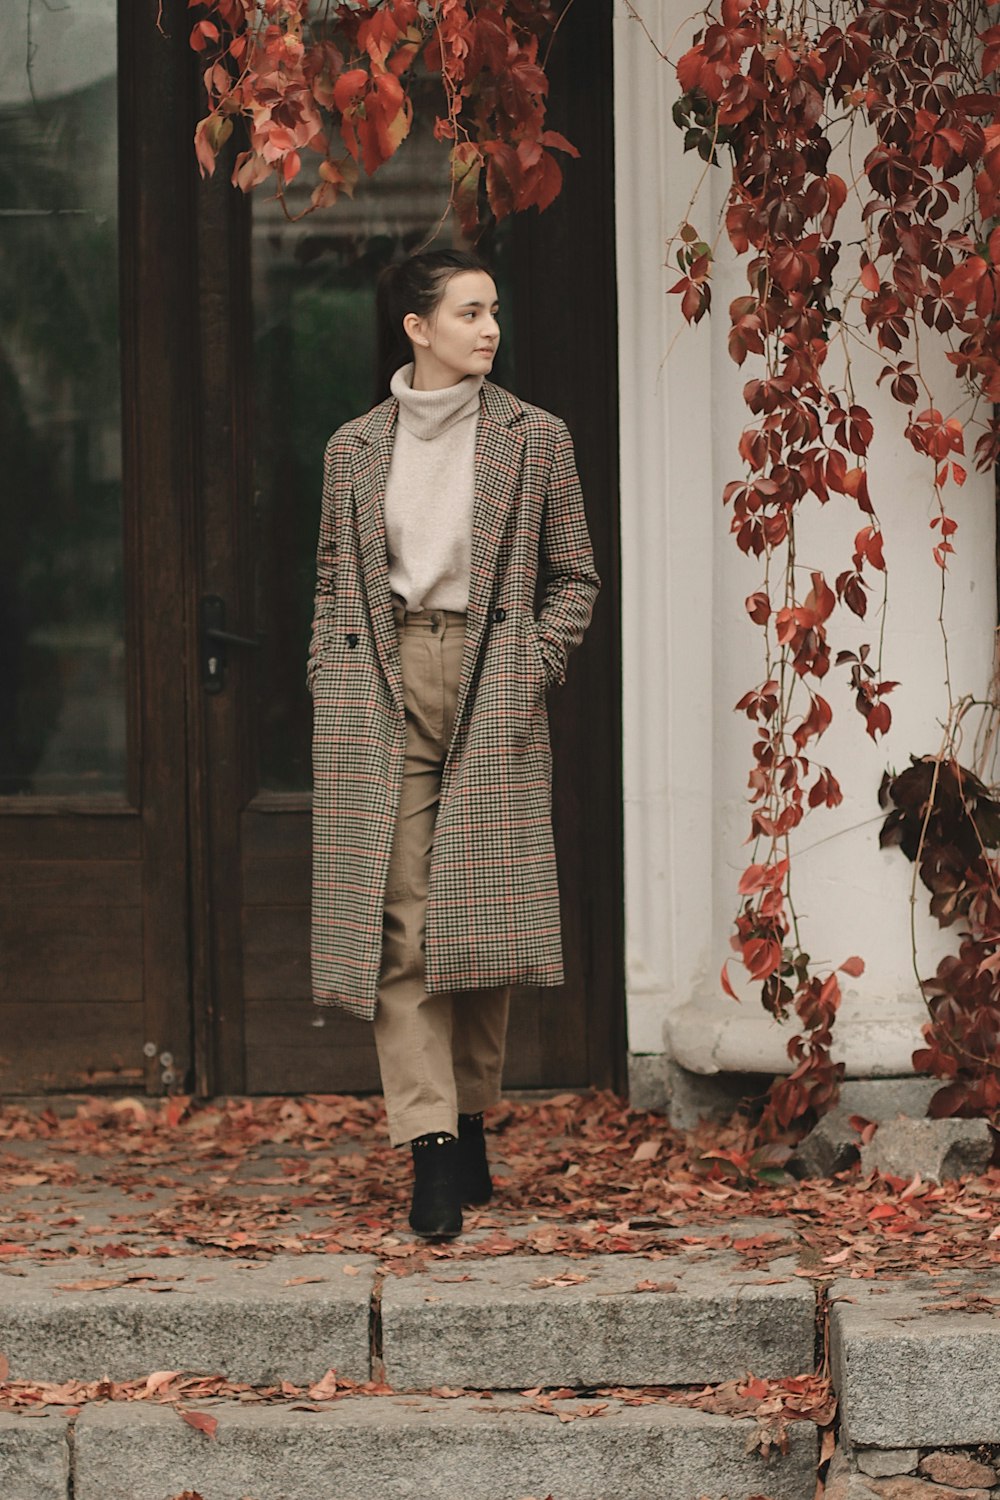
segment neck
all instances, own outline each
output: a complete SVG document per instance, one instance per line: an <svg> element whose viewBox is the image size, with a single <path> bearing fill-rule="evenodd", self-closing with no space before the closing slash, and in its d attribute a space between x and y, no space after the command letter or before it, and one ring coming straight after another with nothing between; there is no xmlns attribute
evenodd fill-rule
<svg viewBox="0 0 1000 1500"><path fill-rule="evenodd" d="M457 372L425 354L422 359L416 350L411 381L411 388L416 391L434 391L447 389L457 385L470 377Z"/></svg>

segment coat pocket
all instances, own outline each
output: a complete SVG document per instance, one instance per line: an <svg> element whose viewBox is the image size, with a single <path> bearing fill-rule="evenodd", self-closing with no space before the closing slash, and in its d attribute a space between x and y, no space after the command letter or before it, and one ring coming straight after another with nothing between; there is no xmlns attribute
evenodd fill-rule
<svg viewBox="0 0 1000 1500"><path fill-rule="evenodd" d="M541 645L537 623L533 615L529 611L526 615L526 624L533 651L539 688L543 695L548 685L548 671Z"/></svg>

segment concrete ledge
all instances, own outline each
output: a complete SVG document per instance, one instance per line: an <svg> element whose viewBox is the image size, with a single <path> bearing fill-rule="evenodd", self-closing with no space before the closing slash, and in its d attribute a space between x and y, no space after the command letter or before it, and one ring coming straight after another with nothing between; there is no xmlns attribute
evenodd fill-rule
<svg viewBox="0 0 1000 1500"><path fill-rule="evenodd" d="M756 1424L660 1404L630 1408L611 1401L603 1414L564 1422L528 1409L526 1399L347 1398L318 1413L280 1407L198 1403L220 1423L213 1439L187 1426L174 1410L134 1402L85 1407L76 1423L74 1500L168 1500L188 1489L218 1500L414 1500L520 1500L529 1495L550 1495L557 1500L745 1500L765 1494L772 1500L812 1500L815 1489L816 1429L805 1421L789 1425L790 1454L767 1459L746 1451ZM569 1416L594 1403L558 1402L558 1410Z"/></svg>
<svg viewBox="0 0 1000 1500"><path fill-rule="evenodd" d="M70 1451L67 1435L67 1419L59 1413L27 1418L0 1411L0 1493L4 1500L65 1500L69 1493L70 1465Z"/></svg>
<svg viewBox="0 0 1000 1500"><path fill-rule="evenodd" d="M27 1275L0 1277L0 1349L7 1357L14 1380L134 1379L163 1368L222 1374L235 1381L264 1385L286 1379L302 1385L318 1379L331 1367L347 1378L366 1381L370 1375L369 1312L375 1264L368 1256L288 1255L246 1264L220 1257L137 1257L101 1265L88 1257L31 1267ZM65 1292L58 1286L93 1281L123 1282L134 1277L126 1286ZM345 1274L345 1265L359 1268L356 1275Z"/></svg>
<svg viewBox="0 0 1000 1500"><path fill-rule="evenodd" d="M706 1261L682 1255L661 1261L622 1255L582 1259L513 1256L440 1265L435 1272L387 1279L382 1292L383 1355L387 1380L397 1389L426 1389L435 1385L519 1390L528 1387L710 1383L741 1376L749 1369L763 1377L792 1376L814 1368L814 1292L810 1283L793 1275L794 1260L774 1260L767 1276L745 1269L737 1256L719 1251ZM668 1290L636 1291L637 1283L666 1283Z"/></svg>
<svg viewBox="0 0 1000 1500"><path fill-rule="evenodd" d="M664 1053L645 1054L629 1052L627 1059L629 1103L633 1109L660 1113L664 1113L668 1104L667 1059Z"/></svg>
<svg viewBox="0 0 1000 1500"><path fill-rule="evenodd" d="M736 1073L788 1074L793 1066L786 1045L798 1028L793 1019L781 1024L764 1012L758 1001L749 999L741 1004L711 996L690 1001L671 1012L664 1024L664 1043L671 1057L686 1069L697 1074ZM844 1062L849 1079L912 1074L912 1051L921 1045L921 1026L926 1020L926 1008L919 995L897 995L877 1006L871 994L863 998L858 990L846 989L835 1026L832 1053L834 1060Z"/></svg>
<svg viewBox="0 0 1000 1500"><path fill-rule="evenodd" d="M852 1445L885 1448L969 1445L1000 1442L1000 1320L990 1305L983 1311L935 1310L935 1304L961 1304L977 1296L1000 1297L1000 1274L957 1272L941 1278L948 1286L935 1285L937 1278L915 1276L904 1281L839 1280L831 1290L831 1364L846 1438Z"/></svg>

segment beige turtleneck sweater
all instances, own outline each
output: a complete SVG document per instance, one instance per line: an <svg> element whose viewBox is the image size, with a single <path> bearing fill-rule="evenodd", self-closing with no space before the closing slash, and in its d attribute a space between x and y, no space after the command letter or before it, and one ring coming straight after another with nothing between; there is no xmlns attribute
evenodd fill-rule
<svg viewBox="0 0 1000 1500"><path fill-rule="evenodd" d="M412 610L429 608L464 611L468 610L474 483L474 452L482 375L468 375L455 385L434 391L412 390L413 363L398 369L390 381L391 394L399 400L399 413L384 500L390 588Z"/></svg>

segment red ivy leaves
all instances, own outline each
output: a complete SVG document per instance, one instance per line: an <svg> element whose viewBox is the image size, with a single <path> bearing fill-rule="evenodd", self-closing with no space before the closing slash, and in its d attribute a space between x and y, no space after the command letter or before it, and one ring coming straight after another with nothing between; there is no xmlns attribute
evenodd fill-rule
<svg viewBox="0 0 1000 1500"><path fill-rule="evenodd" d="M544 210L560 192L563 174L553 151L578 156L576 148L559 133L545 128L547 78L538 57L539 38L552 32L557 20L549 0L432 0L354 0L317 9L306 0L188 0L203 15L193 26L190 46L205 57L204 82L210 111L195 130L196 155L203 175L210 174L238 116L246 121L250 145L236 157L232 181L245 191L274 176L279 192L303 170L303 152L320 155L311 209L334 203L341 192L352 193L360 166L369 176L394 155L410 131L413 112L406 77L418 56L442 82L442 106L434 128L438 139L451 142L452 201L464 230L470 234L479 225L482 191L495 218L531 207Z"/></svg>
<svg viewBox="0 0 1000 1500"><path fill-rule="evenodd" d="M906 857L917 862L920 879L931 894L930 911L944 927L964 918L959 954L943 957L933 978L922 982L931 1017L922 1030L926 1045L913 1053L913 1067L944 1079L946 1084L932 1098L929 1112L935 1116L985 1116L1000 1126L1000 866L996 852L1000 846L1000 806L977 776L953 760L911 756L911 766L894 778L884 777L879 802L890 810L879 835L882 847L898 843Z"/></svg>
<svg viewBox="0 0 1000 1500"><path fill-rule="evenodd" d="M792 1076L773 1091L765 1128L788 1128L836 1096L828 1043L836 979L816 977L790 937L782 891L787 880L787 837L810 806L836 805L841 793L832 772L811 765L812 748L831 722L830 702L817 689L832 665L827 634L836 603L865 619L873 580L885 571L884 542L868 489L867 458L875 429L869 410L825 376L826 355L846 312L834 302L833 284L844 251L834 236L848 188L830 168L831 124L859 112L874 134L857 188L865 232L857 264L856 300L869 335L890 357L878 380L907 411L906 435L914 449L932 461L939 512L933 521L935 561L945 569L957 523L946 512L941 489L965 481L963 424L930 401L921 406L917 359L902 357L918 324L953 337L949 356L959 376L989 403L1000 402L1000 128L1000 106L985 80L1000 70L1000 25L959 37L963 18L943 0L874 0L788 23L763 0L720 0L677 67L682 96L673 111L689 148L711 163L728 149L733 173L724 222L732 247L745 261L749 289L729 305L729 351L739 366L755 355L767 364L744 385L744 400L756 423L739 440L747 474L724 488L736 544L744 553L767 560L772 589L751 593L746 611L768 639L767 680L736 705L758 726L750 775L751 835L769 850L749 871L785 869L784 881L746 888L733 943L751 978L762 985L764 1004L779 1015L793 1005L809 1036L801 1040ZM794 554L797 508L811 496L825 505L835 496L855 503L864 516L850 561L831 583L814 571L806 595ZM892 724L888 696L894 689L864 646L835 657L847 669L855 705L873 739ZM697 231L685 223L676 293L687 321L700 319L710 306L712 257L707 247L694 259ZM1000 460L1000 421L993 418L975 446L981 470ZM962 173L978 198L982 229L955 215Z"/></svg>

